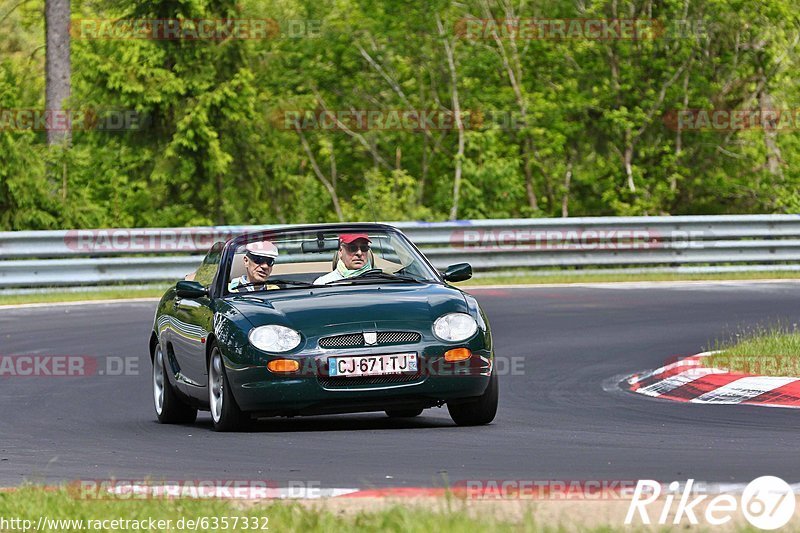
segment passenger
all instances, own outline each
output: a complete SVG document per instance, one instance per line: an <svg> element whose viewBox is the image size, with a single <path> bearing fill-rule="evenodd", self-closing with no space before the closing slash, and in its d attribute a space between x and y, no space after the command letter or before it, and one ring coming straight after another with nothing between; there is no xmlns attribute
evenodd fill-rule
<svg viewBox="0 0 800 533"><path fill-rule="evenodd" d="M367 234L359 233L353 234L341 234L339 237L338 259L335 270L314 280L314 285L323 285L335 281L357 276L373 268L371 261L370 248L371 241Z"/></svg>
<svg viewBox="0 0 800 533"><path fill-rule="evenodd" d="M246 253L243 260L246 273L240 277L230 282L228 289L231 292L247 292L278 289L278 285L270 285L266 283L271 273L275 260L278 256L278 249L274 244L268 241L246 244Z"/></svg>

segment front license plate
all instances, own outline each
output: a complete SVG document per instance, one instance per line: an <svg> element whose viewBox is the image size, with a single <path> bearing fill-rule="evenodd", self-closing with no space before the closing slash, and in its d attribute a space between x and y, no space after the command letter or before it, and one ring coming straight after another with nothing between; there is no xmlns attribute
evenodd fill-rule
<svg viewBox="0 0 800 533"><path fill-rule="evenodd" d="M329 377L339 377L343 376L350 377L383 375L417 371L417 353L402 353L396 354L338 357L328 357Z"/></svg>

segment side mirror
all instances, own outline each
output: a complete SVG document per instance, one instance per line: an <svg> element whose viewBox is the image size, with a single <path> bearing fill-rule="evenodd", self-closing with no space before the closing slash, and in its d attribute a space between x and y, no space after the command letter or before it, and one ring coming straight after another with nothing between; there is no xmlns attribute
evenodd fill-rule
<svg viewBox="0 0 800 533"><path fill-rule="evenodd" d="M198 282L194 281L188 281L184 280L182 281L178 281L176 285L176 292L178 297L194 299L209 295L208 294L208 289L206 288Z"/></svg>
<svg viewBox="0 0 800 533"><path fill-rule="evenodd" d="M472 266L468 263L460 263L448 266L443 275L445 281L452 282L456 282L468 280L472 277Z"/></svg>

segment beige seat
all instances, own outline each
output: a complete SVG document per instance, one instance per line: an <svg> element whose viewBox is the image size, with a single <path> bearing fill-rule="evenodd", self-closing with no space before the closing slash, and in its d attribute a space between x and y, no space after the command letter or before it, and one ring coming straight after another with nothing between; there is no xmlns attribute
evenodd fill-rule
<svg viewBox="0 0 800 533"><path fill-rule="evenodd" d="M235 254L231 265L230 276L230 281L237 279L244 275L246 272L243 260L244 258L244 254Z"/></svg>

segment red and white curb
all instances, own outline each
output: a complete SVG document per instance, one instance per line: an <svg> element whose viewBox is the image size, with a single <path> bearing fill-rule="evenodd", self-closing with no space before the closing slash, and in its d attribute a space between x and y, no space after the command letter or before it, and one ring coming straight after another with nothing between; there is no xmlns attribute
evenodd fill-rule
<svg viewBox="0 0 800 533"><path fill-rule="evenodd" d="M742 404L794 408L800 408L800 377L781 377L761 376L742 373L706 366L704 359L714 352L704 352L648 372L631 376L622 382L623 387L632 392L652 397L676 401L704 404Z"/></svg>

